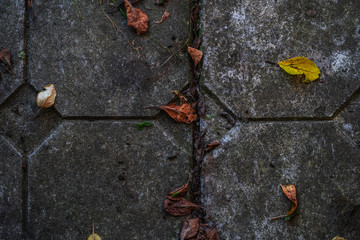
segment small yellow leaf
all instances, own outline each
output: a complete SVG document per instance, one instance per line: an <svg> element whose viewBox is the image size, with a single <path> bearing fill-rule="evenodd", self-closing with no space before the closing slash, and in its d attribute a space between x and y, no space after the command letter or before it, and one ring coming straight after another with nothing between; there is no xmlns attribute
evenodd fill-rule
<svg viewBox="0 0 360 240"><path fill-rule="evenodd" d="M89 240L101 240L100 236L98 234L94 233L93 233L86 239Z"/></svg>
<svg viewBox="0 0 360 240"><path fill-rule="evenodd" d="M44 87L43 88L37 95L36 101L38 106L41 108L47 108L52 106L53 104L54 106L56 96L56 92L55 88L53 84L49 84Z"/></svg>
<svg viewBox="0 0 360 240"><path fill-rule="evenodd" d="M292 75L300 75L304 74L306 78L302 81L305 83L309 83L314 81L319 78L320 71L316 64L307 58L303 57L295 57L278 63L279 66L288 73Z"/></svg>

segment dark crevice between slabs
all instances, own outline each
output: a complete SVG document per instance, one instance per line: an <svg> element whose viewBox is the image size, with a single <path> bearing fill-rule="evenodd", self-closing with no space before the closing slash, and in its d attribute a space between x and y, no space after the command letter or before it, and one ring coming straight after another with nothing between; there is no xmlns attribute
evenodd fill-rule
<svg viewBox="0 0 360 240"><path fill-rule="evenodd" d="M27 167L28 163L27 154L25 146L22 146L22 178L21 182L22 186L21 188L22 194L22 239L27 239L28 214L28 169ZM32 87L29 83L28 78L28 57L27 42L29 35L29 26L30 22L29 13L29 8L27 0L24 0L24 9L25 7L24 16L23 49L25 56L23 60L23 85L16 90L14 94L15 94L25 85L29 85Z"/></svg>

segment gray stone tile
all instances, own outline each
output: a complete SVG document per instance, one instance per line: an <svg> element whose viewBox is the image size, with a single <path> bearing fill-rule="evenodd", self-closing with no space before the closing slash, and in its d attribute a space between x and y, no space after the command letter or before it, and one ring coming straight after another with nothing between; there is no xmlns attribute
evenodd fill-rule
<svg viewBox="0 0 360 240"><path fill-rule="evenodd" d="M21 196L22 188L22 158L19 152L7 142L4 138L0 136L0 144L1 166L0 171L1 175L0 180L0 207L1 211L0 216L1 221L0 228L0 239L21 239L22 221L22 200Z"/></svg>
<svg viewBox="0 0 360 240"><path fill-rule="evenodd" d="M0 107L0 133L10 139L15 144L17 148L24 152L30 152L47 137L56 126L60 123L61 119L59 115L54 108L49 108L41 110L35 119L34 119L39 109L36 103L36 93L31 87L24 85L9 99Z"/></svg>
<svg viewBox="0 0 360 240"><path fill-rule="evenodd" d="M167 215L163 209L163 202L167 193L187 182L191 155L191 127L183 124L170 124L166 121L153 121L153 126L138 131L136 127L136 121L120 122L101 121L95 122L80 121L74 122L66 122L59 126L54 133L29 156L29 222L28 229L29 239L84 239L89 235L93 222L96 227L96 232L104 239L177 239L181 228L180 219Z"/></svg>
<svg viewBox="0 0 360 240"><path fill-rule="evenodd" d="M356 144L360 146L360 96L355 97L350 103L335 119L339 128L343 130L343 131L346 135L348 137Z"/></svg>
<svg viewBox="0 0 360 240"><path fill-rule="evenodd" d="M178 57L173 57L165 65L161 65L171 56L166 50L158 45L155 41L174 50L179 49L187 42L189 30L189 10L188 2L178 1L171 1L167 9L171 16L164 23L157 25L156 21L160 20L165 8L156 6L152 3L143 1L136 6L148 13L150 20L149 34L145 36L138 36L134 30L127 26L127 20L118 12L109 15L122 30L130 42L135 41L135 46L142 47L140 60L138 60L136 52L131 48L126 40L104 15L101 11L98 0L86 1L77 1L81 17L77 13L74 1L36 1L38 28L31 28L29 40L29 74L31 83L39 88L53 82L58 92L57 107L64 116L148 116L156 114L157 110L143 109L149 106L167 103L173 96L168 91L181 89L188 83L188 56L185 47ZM104 2L105 11L111 11L110 7Z"/></svg>
<svg viewBox="0 0 360 240"><path fill-rule="evenodd" d="M24 48L24 9L25 5L23 1L2 0L0 4L0 14L1 18L0 31L0 49L6 47L10 50L12 58L13 66L13 73L11 74L7 73L6 69L0 62L0 105L23 81L23 60L18 57L18 53Z"/></svg>
<svg viewBox="0 0 360 240"><path fill-rule="evenodd" d="M215 150L204 160L203 174L204 180L204 203L207 213L216 224L222 239L331 239L337 235L343 236L347 239L359 239L359 232L360 216L359 212L360 196L359 190L360 149L347 139L335 128L333 123L299 122L279 122L277 123L257 123L239 124L224 136L222 140L222 147ZM270 222L269 218L285 214L291 205L280 188L279 184L295 184L300 208L297 215L287 222L282 219Z"/></svg>
<svg viewBox="0 0 360 240"><path fill-rule="evenodd" d="M355 0L333 1L328 0L316 1L271 1L267 0L255 1L224 1L204 0L204 8L202 16L204 39L203 43L204 53L204 65L205 85L224 102L228 108L232 109L238 117L266 118L285 117L330 117L360 86L358 70L360 63L360 2ZM317 64L321 71L321 80L310 84L303 84L294 77L288 75L278 67L265 63L265 60L276 62L297 56L303 56L311 59Z"/></svg>

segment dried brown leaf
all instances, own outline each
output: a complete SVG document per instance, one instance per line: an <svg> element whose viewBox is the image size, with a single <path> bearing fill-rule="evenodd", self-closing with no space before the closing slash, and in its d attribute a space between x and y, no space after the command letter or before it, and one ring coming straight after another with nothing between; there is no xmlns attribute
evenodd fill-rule
<svg viewBox="0 0 360 240"><path fill-rule="evenodd" d="M188 124L194 121L196 121L197 117L197 115L195 112L195 111L189 103L184 103L180 105L171 104L162 106L159 106L159 109L160 108L168 113L170 117L172 117L175 121L180 122L184 122Z"/></svg>
<svg viewBox="0 0 360 240"><path fill-rule="evenodd" d="M213 149L221 144L219 140L215 140L217 141L214 141L208 144L206 147L205 151L209 151Z"/></svg>
<svg viewBox="0 0 360 240"><path fill-rule="evenodd" d="M189 214L194 210L199 209L202 207L189 201L182 197L173 198L168 196L167 196L164 203L165 209L165 211L175 216L184 216Z"/></svg>
<svg viewBox="0 0 360 240"><path fill-rule="evenodd" d="M36 101L38 106L41 108L47 108L53 106L55 102L56 96L56 92L55 88L53 84L49 84L44 87L43 88L37 95Z"/></svg>
<svg viewBox="0 0 360 240"><path fill-rule="evenodd" d="M203 55L202 51L199 50L191 47L188 47L188 51L192 58L194 62L194 67L196 67L201 60Z"/></svg>
<svg viewBox="0 0 360 240"><path fill-rule="evenodd" d="M128 0L124 0L124 4L125 6L126 12L128 19L128 26L130 26L136 29L138 35L140 35L146 33L148 29L148 25L149 19L147 15L144 11L141 10L132 6L130 2Z"/></svg>
<svg viewBox="0 0 360 240"><path fill-rule="evenodd" d="M180 236L180 238L181 240L185 240L193 237L198 233L199 225L199 218L194 218L196 219L189 219L184 221L182 229Z"/></svg>
<svg viewBox="0 0 360 240"><path fill-rule="evenodd" d="M4 64L8 71L11 72L12 69L11 56L10 50L6 47L5 47L0 50L0 62Z"/></svg>
<svg viewBox="0 0 360 240"><path fill-rule="evenodd" d="M292 214L293 214L297 207L297 202L296 193L296 189L294 185L280 185L284 193L287 197L288 199L294 203L291 209L286 215L288 216Z"/></svg>
<svg viewBox="0 0 360 240"><path fill-rule="evenodd" d="M168 194L169 197L178 197L183 195L188 191L189 187L189 186L190 185L186 184L181 187L175 190Z"/></svg>
<svg viewBox="0 0 360 240"><path fill-rule="evenodd" d="M206 230L206 236L207 238L205 239L210 240L220 240L220 236L219 238L216 228L216 226L208 230Z"/></svg>

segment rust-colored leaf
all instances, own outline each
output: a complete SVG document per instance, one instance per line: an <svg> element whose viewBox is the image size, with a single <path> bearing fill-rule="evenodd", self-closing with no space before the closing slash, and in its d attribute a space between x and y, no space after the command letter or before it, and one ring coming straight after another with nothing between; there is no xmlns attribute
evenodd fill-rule
<svg viewBox="0 0 360 240"><path fill-rule="evenodd" d="M159 24L165 21L167 17L168 19L169 15L169 14L166 10L162 16L161 20L159 21L154 22L157 24Z"/></svg>
<svg viewBox="0 0 360 240"><path fill-rule="evenodd" d="M183 195L187 192L189 188L188 184L186 184L181 187L175 190L168 194L168 196L173 197L178 197Z"/></svg>
<svg viewBox="0 0 360 240"><path fill-rule="evenodd" d="M189 201L182 197L173 198L168 196L167 196L165 200L164 207L165 205L165 211L175 216L185 216L191 213L191 211L201 208L202 207Z"/></svg>
<svg viewBox="0 0 360 240"><path fill-rule="evenodd" d="M297 199L296 196L296 189L294 185L280 185L284 193L291 202L293 202L293 204L290 211L285 215L280 216L271 218L271 220L275 220L280 218L285 217L285 220L288 220L290 215L292 215L295 211L298 205Z"/></svg>
<svg viewBox="0 0 360 240"><path fill-rule="evenodd" d="M220 145L220 141L219 140L215 140L217 141L214 141L208 144L206 147L205 151L209 151Z"/></svg>
<svg viewBox="0 0 360 240"><path fill-rule="evenodd" d="M158 107L160 108L168 113L170 117L172 117L175 121L180 122L184 122L188 124L194 121L196 121L197 117L197 115L195 112L195 111L189 103L184 103L180 105L171 104Z"/></svg>
<svg viewBox="0 0 360 240"><path fill-rule="evenodd" d="M0 62L3 63L8 71L11 72L12 68L11 59L11 54L9 49L5 47L0 50Z"/></svg>
<svg viewBox="0 0 360 240"><path fill-rule="evenodd" d="M216 228L216 226L210 229L206 230L206 238L207 236L206 240L220 240L220 236L219 238Z"/></svg>
<svg viewBox="0 0 360 240"><path fill-rule="evenodd" d="M195 218L193 219L189 219L184 221L182 229L180 236L180 239L183 240L189 239L193 237L198 233L199 225L199 218Z"/></svg>
<svg viewBox="0 0 360 240"><path fill-rule="evenodd" d="M124 3L128 20L128 26L130 26L136 29L138 35L140 35L146 33L148 29L148 25L149 19L146 13L143 11L137 8L134 8L128 0L124 0Z"/></svg>
<svg viewBox="0 0 360 240"><path fill-rule="evenodd" d="M46 108L50 107L54 105L56 96L56 92L55 88L53 84L49 84L44 87L43 88L37 95L36 101L38 106L41 108Z"/></svg>
<svg viewBox="0 0 360 240"><path fill-rule="evenodd" d="M197 49L190 47L188 47L188 51L192 58L194 62L194 67L196 67L201 60L203 55L203 52Z"/></svg>

